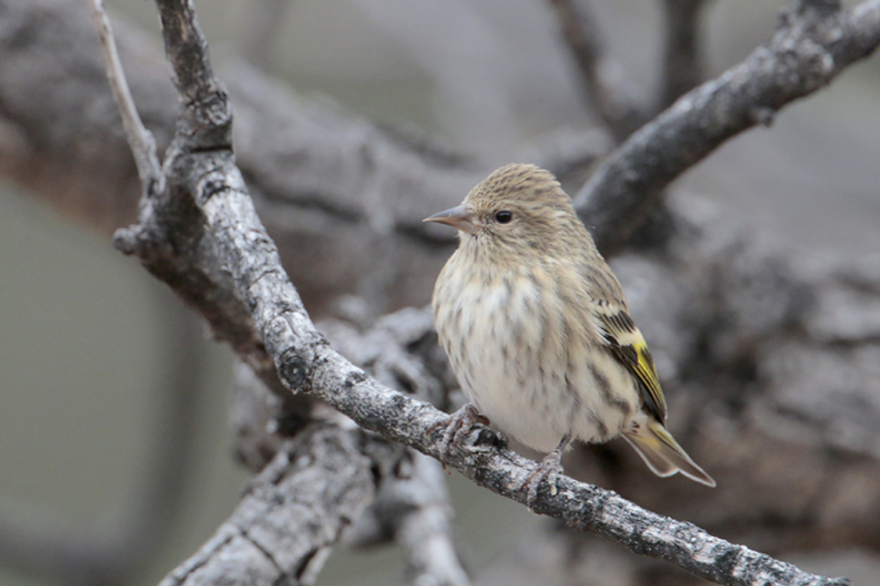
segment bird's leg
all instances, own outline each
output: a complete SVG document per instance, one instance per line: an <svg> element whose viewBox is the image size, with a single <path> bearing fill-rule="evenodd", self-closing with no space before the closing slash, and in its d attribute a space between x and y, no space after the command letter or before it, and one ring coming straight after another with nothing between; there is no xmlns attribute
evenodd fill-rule
<svg viewBox="0 0 880 586"><path fill-rule="evenodd" d="M545 479L550 487L550 495L557 495L557 488L556 483L558 474L562 472L561 459L564 452L571 440L571 434L567 433L562 438L557 447L540 461L537 470L530 475L524 484L527 491L527 505L533 510L537 497L537 491L540 484Z"/></svg>
<svg viewBox="0 0 880 586"><path fill-rule="evenodd" d="M440 454L440 460L443 464L445 470L445 462L448 457L448 453L451 447L459 443L475 424L489 425L489 421L485 416L480 413L472 403L467 403L452 414L444 421L437 424L430 429L429 432L442 426L444 430L440 441L438 447Z"/></svg>

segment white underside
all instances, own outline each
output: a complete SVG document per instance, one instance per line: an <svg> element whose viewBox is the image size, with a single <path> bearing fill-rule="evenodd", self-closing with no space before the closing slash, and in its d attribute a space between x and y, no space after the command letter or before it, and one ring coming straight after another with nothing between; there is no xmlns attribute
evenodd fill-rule
<svg viewBox="0 0 880 586"><path fill-rule="evenodd" d="M491 422L492 426L511 438L535 450L546 452L555 449L565 434L586 442L605 441L619 434L634 419L644 419L632 379L608 352L589 353L585 346L586 328L594 327L589 318L592 314L587 306L562 308L545 305L548 296L539 294L543 273L516 280L517 287L475 285L471 282L455 284L455 303L435 307L437 330L465 395ZM625 408L610 406L597 382L593 372L599 372L609 383L617 403L626 403ZM563 323L563 316L569 316L569 323ZM582 303L588 303L584 294ZM467 331L465 336L456 333Z"/></svg>

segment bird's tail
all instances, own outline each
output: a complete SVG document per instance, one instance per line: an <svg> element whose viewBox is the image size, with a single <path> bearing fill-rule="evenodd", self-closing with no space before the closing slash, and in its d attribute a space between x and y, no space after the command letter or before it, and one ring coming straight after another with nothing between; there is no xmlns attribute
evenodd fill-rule
<svg viewBox="0 0 880 586"><path fill-rule="evenodd" d="M694 462L668 431L663 424L653 418L649 418L647 424L639 427L637 432L625 432L623 436L636 451L653 473L661 477L668 477L678 472L695 481L710 487L715 487L716 483L713 478Z"/></svg>

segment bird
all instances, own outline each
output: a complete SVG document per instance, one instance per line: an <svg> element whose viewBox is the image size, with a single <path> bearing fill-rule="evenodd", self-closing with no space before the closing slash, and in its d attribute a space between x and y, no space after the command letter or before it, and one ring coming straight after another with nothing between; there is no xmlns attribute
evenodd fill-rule
<svg viewBox="0 0 880 586"><path fill-rule="evenodd" d="M437 276L431 304L439 341L468 403L442 423L441 455L476 423L485 423L524 446L547 454L524 484L529 504L535 502L540 484L547 480L554 495L563 453L576 441L602 444L621 435L654 474L664 478L678 473L712 488L717 483L685 451L666 428L667 405L647 343L632 319L622 286L577 215L570 199L551 172L531 164L513 163L495 170L469 192L460 205L425 218L425 222L445 224L458 229L459 245Z"/></svg>

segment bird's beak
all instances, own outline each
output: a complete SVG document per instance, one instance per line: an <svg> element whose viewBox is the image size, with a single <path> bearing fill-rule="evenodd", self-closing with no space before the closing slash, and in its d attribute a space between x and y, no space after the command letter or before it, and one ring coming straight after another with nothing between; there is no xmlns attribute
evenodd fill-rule
<svg viewBox="0 0 880 586"><path fill-rule="evenodd" d="M449 225L464 232L474 235L477 233L477 228L473 221L475 216L472 209L463 204L438 213L422 220L425 222L435 222Z"/></svg>

